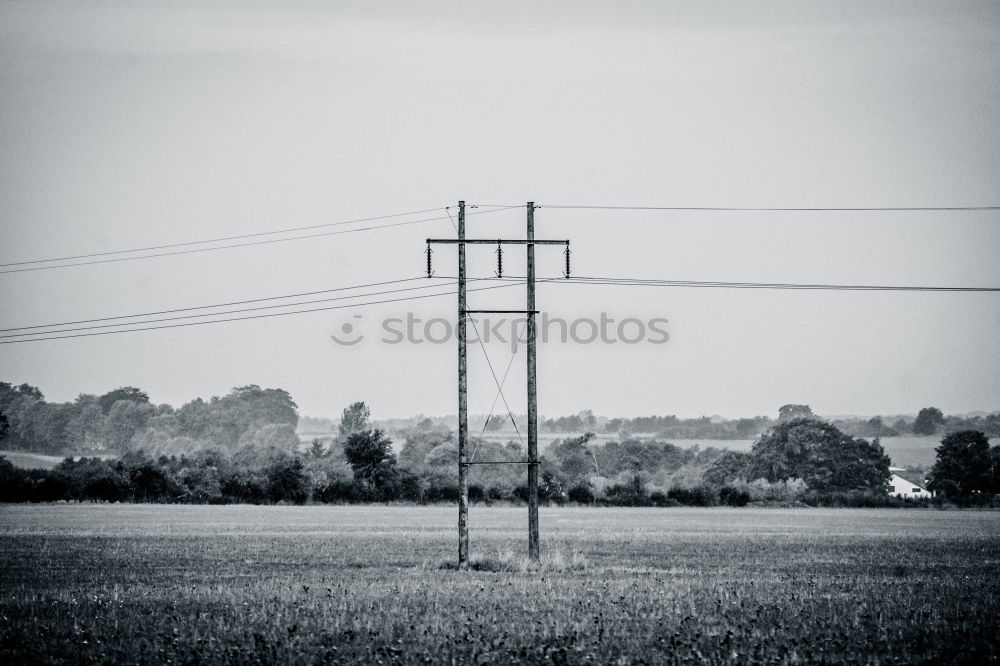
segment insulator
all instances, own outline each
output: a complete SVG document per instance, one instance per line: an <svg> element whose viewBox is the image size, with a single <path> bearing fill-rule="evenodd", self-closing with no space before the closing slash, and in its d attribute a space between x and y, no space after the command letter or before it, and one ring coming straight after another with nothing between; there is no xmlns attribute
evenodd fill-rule
<svg viewBox="0 0 1000 666"><path fill-rule="evenodd" d="M497 251L496 249L497 257L497 268L496 277L502 277L503 269L502 259L503 255L502 244L500 240L498 240Z"/></svg>
<svg viewBox="0 0 1000 666"><path fill-rule="evenodd" d="M569 279L571 274L570 257L570 250L568 242L565 249L565 268L564 277Z"/></svg>
<svg viewBox="0 0 1000 666"><path fill-rule="evenodd" d="M432 275L432 250L429 242L426 249L426 266L427 276L429 279Z"/></svg>

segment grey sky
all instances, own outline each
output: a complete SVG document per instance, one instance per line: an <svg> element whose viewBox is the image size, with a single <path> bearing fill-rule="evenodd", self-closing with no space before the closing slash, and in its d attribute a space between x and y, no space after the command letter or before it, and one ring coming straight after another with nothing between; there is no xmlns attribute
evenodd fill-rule
<svg viewBox="0 0 1000 666"><path fill-rule="evenodd" d="M0 3L0 263L248 233L442 206L457 202L768 207L997 205L1000 191L1000 8L995 2L589 3L109 3ZM949 412L1000 408L1000 294L727 291L546 285L539 291L539 306L558 316L666 317L671 339L666 345L544 345L539 354L539 409L548 416L588 408L606 414L773 414L782 402L807 402L819 413L898 413L934 404ZM2 379L37 384L55 401L131 383L174 405L250 382L288 389L305 413L333 415L352 400L367 400L377 416L454 412L454 346L381 345L374 339L380 318L406 314L454 317L454 299L449 297L249 322L0 346ZM688 213L583 211L543 208L536 213L539 237L572 238L577 274L665 279L998 286L999 213ZM0 275L0 322L9 327L222 302L417 276L423 271L423 238L454 233L447 220L321 239L148 260ZM470 236L523 235L523 210L469 218ZM470 412L486 412L494 397L480 351L471 348ZM328 336L359 313L370 337L355 348L337 347ZM521 289L474 296L480 307L518 307ZM508 380L511 407L523 412L523 359L516 360ZM492 247L471 251L472 274L492 274ZM539 250L539 274L559 274L561 254ZM443 249L436 254L440 274L454 274L454 257ZM523 259L512 251L505 259L511 274L523 274ZM506 366L506 350L490 347L496 365Z"/></svg>

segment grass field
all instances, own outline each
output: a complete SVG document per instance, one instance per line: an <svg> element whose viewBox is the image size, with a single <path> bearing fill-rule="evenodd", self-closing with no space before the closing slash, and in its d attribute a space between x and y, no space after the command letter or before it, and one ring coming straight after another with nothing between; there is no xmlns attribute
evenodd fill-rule
<svg viewBox="0 0 1000 666"><path fill-rule="evenodd" d="M525 509L474 507L471 517L473 555L486 571L451 571L439 567L454 558L454 507L286 507L111 505L0 505L0 663L649 663L997 664L1000 646L1000 513L963 511L775 509L541 509L543 566L534 572L523 565Z"/></svg>
<svg viewBox="0 0 1000 666"><path fill-rule="evenodd" d="M118 457L114 454L86 452L88 453L77 453L57 455L48 455L23 451L0 450L0 456L4 457L15 466L28 469L53 469L67 457L71 457L78 458L82 456L89 457L112 458Z"/></svg>

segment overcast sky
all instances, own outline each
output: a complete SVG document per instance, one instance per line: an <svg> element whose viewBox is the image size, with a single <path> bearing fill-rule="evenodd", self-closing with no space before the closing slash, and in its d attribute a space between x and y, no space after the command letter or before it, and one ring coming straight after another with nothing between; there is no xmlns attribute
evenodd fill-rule
<svg viewBox="0 0 1000 666"><path fill-rule="evenodd" d="M931 207L1000 205L1000 3L989 2L664 2L566 3L44 2L0 2L0 264L310 226L451 205L537 203L537 236L571 240L578 275L716 281L1000 287L1000 212L811 213L623 211L546 208L558 204L694 207ZM550 417L589 408L604 415L774 415L781 403L809 403L818 414L895 414L935 405L949 413L1000 409L1000 294L727 290L548 284L539 286L538 308L562 318L665 318L666 344L546 343L539 348L539 410ZM51 401L133 384L174 405L250 383L289 390L305 414L336 416L349 401L366 400L377 417L455 413L455 345L381 343L381 321L389 317L455 318L454 296L248 321L0 346L0 380L37 384ZM6 328L191 307L416 277L424 273L424 239L455 234L447 219L304 240L132 261L0 274L0 323ZM470 237L523 236L523 208L469 217ZM488 412L495 393L480 350L470 346L470 412ZM470 295L474 308L523 308L522 287ZM524 358L518 354L507 381L510 408L524 412ZM470 275L493 275L494 247L470 249ZM558 276L563 260L558 248L538 249L538 275ZM440 247L435 255L437 275L455 275L454 247ZM365 339L349 348L331 340L347 322ZM523 248L504 255L508 274L524 275ZM499 342L486 348L501 373L510 350Z"/></svg>

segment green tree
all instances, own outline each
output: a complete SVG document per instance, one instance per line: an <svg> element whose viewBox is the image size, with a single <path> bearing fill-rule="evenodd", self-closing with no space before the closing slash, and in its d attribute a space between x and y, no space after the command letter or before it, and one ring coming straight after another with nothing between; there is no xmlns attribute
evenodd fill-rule
<svg viewBox="0 0 1000 666"><path fill-rule="evenodd" d="M322 441L318 438L314 438L311 443L309 453L312 457L317 459L325 456L326 450Z"/></svg>
<svg viewBox="0 0 1000 666"><path fill-rule="evenodd" d="M889 478L889 459L877 440L872 442L849 436L834 426L819 419L799 418L777 424L754 443L749 468L749 476L754 479L763 478L771 482L797 478L803 479L811 489L819 492L857 490L885 492Z"/></svg>
<svg viewBox="0 0 1000 666"><path fill-rule="evenodd" d="M809 405L797 404L784 404L779 409L779 421L787 421L798 418L814 418L815 416Z"/></svg>
<svg viewBox="0 0 1000 666"><path fill-rule="evenodd" d="M110 391L98 398L98 403L102 411L107 414L117 401L126 401L138 403L149 403L149 397L147 393L135 387L127 386Z"/></svg>
<svg viewBox="0 0 1000 666"><path fill-rule="evenodd" d="M981 431L966 430L949 434L942 439L940 446L936 447L936 461L930 475L931 481L928 488L953 499L966 499L978 493L990 492L992 484L992 466L991 453L987 438Z"/></svg>
<svg viewBox="0 0 1000 666"><path fill-rule="evenodd" d="M240 438L239 443L240 447L249 447L263 449L271 448L282 451L293 452L298 448L300 442L293 426L286 423L267 423L249 428Z"/></svg>
<svg viewBox="0 0 1000 666"><path fill-rule="evenodd" d="M584 480L592 473L598 473L599 469L595 457L588 444L596 435L592 432L587 432L583 435L578 437L555 441L549 448L549 454L555 457L558 462L560 470L564 476L572 480L579 481Z"/></svg>
<svg viewBox="0 0 1000 666"><path fill-rule="evenodd" d="M371 412L363 401L359 401L352 404L343 410L342 417L339 427L339 433L341 437L348 437L353 434L362 432L368 429Z"/></svg>
<svg viewBox="0 0 1000 666"><path fill-rule="evenodd" d="M66 437L69 447L76 450L89 450L103 447L104 414L95 395L81 394L75 399L73 416L66 427Z"/></svg>
<svg viewBox="0 0 1000 666"><path fill-rule="evenodd" d="M940 425L944 424L945 420L943 413L938 408L932 407L928 407L920 410L912 427L912 432L917 435L933 435L937 430Z"/></svg>
<svg viewBox="0 0 1000 666"><path fill-rule="evenodd" d="M129 450L132 438L144 428L147 422L155 412L155 408L152 404L126 400L118 400L110 409L107 414L104 425L104 438L107 448L122 452Z"/></svg>
<svg viewBox="0 0 1000 666"><path fill-rule="evenodd" d="M377 429L350 434L343 446L345 456L354 473L355 479L363 481L374 487L382 487L390 478L395 468L396 461L392 452L392 442Z"/></svg>
<svg viewBox="0 0 1000 666"><path fill-rule="evenodd" d="M703 477L704 483L721 486L739 479L748 480L751 458L750 454L736 451L727 451L712 462L706 470Z"/></svg>
<svg viewBox="0 0 1000 666"><path fill-rule="evenodd" d="M36 387L26 384L22 384L16 387L6 382L0 382L0 411L6 418L8 422L8 430L5 439L5 446L14 449L34 450L43 448L36 439L37 433L36 424L39 419L41 410L46 406L42 392Z"/></svg>

